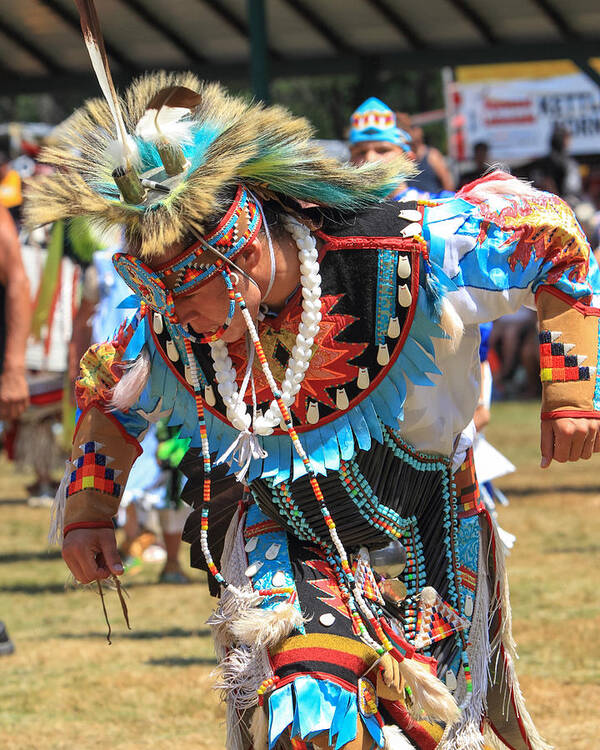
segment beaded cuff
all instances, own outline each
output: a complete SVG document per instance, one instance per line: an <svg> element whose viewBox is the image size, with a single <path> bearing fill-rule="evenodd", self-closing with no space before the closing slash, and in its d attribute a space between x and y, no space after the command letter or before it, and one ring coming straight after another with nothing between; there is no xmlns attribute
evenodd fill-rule
<svg viewBox="0 0 600 750"><path fill-rule="evenodd" d="M74 438L70 464L67 469L66 482L65 530L78 527L82 524L108 522L117 512L130 469L141 450L138 442L130 436L125 434L119 422L111 415L105 413L95 406L91 406L81 415Z"/></svg>
<svg viewBox="0 0 600 750"><path fill-rule="evenodd" d="M538 311L540 351L540 376L543 388L542 407L542 419L554 419L562 417L600 417L600 383L598 379L598 350L600 309L587 306L550 287L543 287L536 296Z"/></svg>

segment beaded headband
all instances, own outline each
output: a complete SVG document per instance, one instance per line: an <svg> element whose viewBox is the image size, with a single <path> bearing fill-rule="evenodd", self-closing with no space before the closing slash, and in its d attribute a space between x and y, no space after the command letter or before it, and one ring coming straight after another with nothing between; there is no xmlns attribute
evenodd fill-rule
<svg viewBox="0 0 600 750"><path fill-rule="evenodd" d="M214 230L193 244L177 257L151 270L140 258L120 252L113 257L113 263L118 273L132 290L145 301L150 308L175 322L174 298L189 293L206 283L222 270L224 263L231 261L258 235L262 222L261 213L256 203L245 188L239 185L235 198L227 212Z"/></svg>
<svg viewBox="0 0 600 750"><path fill-rule="evenodd" d="M245 188L239 185L235 197L227 212L215 229L192 245L177 257L157 267L156 272L162 279L165 285L172 293L174 297L188 293L208 280L218 272L217 260L233 260L245 246L256 237L262 224L261 213L256 203Z"/></svg>
<svg viewBox="0 0 600 750"><path fill-rule="evenodd" d="M370 97L353 113L350 120L351 124L349 139L350 145L366 141L383 141L392 143L399 146L405 151L410 151L411 135L398 126L396 115L391 109L380 100L375 97Z"/></svg>

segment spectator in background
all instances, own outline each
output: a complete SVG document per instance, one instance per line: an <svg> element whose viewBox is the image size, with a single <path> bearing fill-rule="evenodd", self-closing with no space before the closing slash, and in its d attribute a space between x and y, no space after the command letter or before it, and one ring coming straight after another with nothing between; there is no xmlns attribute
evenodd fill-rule
<svg viewBox="0 0 600 750"><path fill-rule="evenodd" d="M9 151L10 144L8 135L0 137L0 205L7 208L16 224L20 226L20 220L22 201L22 189L21 178L17 171L12 168Z"/></svg>
<svg viewBox="0 0 600 750"><path fill-rule="evenodd" d="M351 125L349 133L349 143L351 162L356 165L365 163L391 159L410 151L410 134L397 125L396 115L389 107L376 97L370 97L361 104L351 116ZM398 200L403 196L407 189L407 184L403 181L389 197Z"/></svg>
<svg viewBox="0 0 600 750"><path fill-rule="evenodd" d="M0 205L0 420L16 420L28 405L28 388L25 376L25 348L30 325L31 311L29 301L29 285L22 262L18 238L14 222L6 208ZM8 655L14 651L14 645L8 634L4 623L0 621L0 655Z"/></svg>
<svg viewBox="0 0 600 750"><path fill-rule="evenodd" d="M398 119L401 115L392 111L386 104L374 97L370 97L352 114L349 134L350 160L355 165L389 159L405 153L414 161L415 155L411 149L412 143L410 133L398 125ZM409 181L399 183L397 188L389 195L389 199L407 201L423 199L452 197L452 193L444 190L432 192L421 190L409 185Z"/></svg>
<svg viewBox="0 0 600 750"><path fill-rule="evenodd" d="M412 147L418 172L414 177L409 178L408 185L420 192L439 197L451 197L442 195L443 192L452 193L455 189L454 179L447 165L445 158L439 150L426 144L423 128L419 126L410 126L410 132L412 139Z"/></svg>
<svg viewBox="0 0 600 750"><path fill-rule="evenodd" d="M18 237L15 224L7 208L0 206L0 420L16 420L27 406L29 394L25 374L25 352L31 317L28 280L22 262Z"/></svg>
<svg viewBox="0 0 600 750"><path fill-rule="evenodd" d="M582 189L582 181L578 163L573 158L569 156L570 134L567 128L557 123L553 131L550 142L550 151L547 156L537 161L532 167L531 176L535 187L557 194L573 205L578 202Z"/></svg>
<svg viewBox="0 0 600 750"><path fill-rule="evenodd" d="M490 163L489 144L484 141L478 141L473 148L473 152L474 168L463 173L460 178L460 188L484 175L491 165Z"/></svg>

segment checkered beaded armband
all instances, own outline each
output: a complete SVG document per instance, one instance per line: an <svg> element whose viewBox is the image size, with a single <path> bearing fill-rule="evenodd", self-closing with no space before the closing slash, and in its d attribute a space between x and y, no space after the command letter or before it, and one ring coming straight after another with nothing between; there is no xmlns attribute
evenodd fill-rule
<svg viewBox="0 0 600 750"><path fill-rule="evenodd" d="M112 518L117 511L130 469L141 450L138 442L124 431L117 419L94 405L83 412L78 423L66 479L65 534L69 529L101 525L112 526Z"/></svg>
<svg viewBox="0 0 600 750"><path fill-rule="evenodd" d="M583 305L554 288L546 287L539 292L536 299L538 308L540 352L540 376L543 390L542 407L542 419L552 419L563 417L600 417L600 382L598 378L598 353L600 309Z"/></svg>
<svg viewBox="0 0 600 750"><path fill-rule="evenodd" d="M106 465L115 460L101 451L103 444L93 441L89 441L79 446L83 453L72 462L74 469L71 473L67 491L67 497L71 496L84 490L93 490L119 498L121 494L121 485L114 481L121 474L121 470L111 468Z"/></svg>

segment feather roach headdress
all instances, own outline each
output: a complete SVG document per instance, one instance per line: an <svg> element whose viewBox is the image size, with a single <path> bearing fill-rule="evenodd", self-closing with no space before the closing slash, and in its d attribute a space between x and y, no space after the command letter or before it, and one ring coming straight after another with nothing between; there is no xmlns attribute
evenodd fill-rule
<svg viewBox="0 0 600 750"><path fill-rule="evenodd" d="M243 185L262 201L275 200L291 211L307 204L353 210L385 198L413 169L407 160L352 167L327 157L313 141L311 125L278 106L265 106L229 95L220 85L200 82L193 74L153 73L134 82L121 101L112 83L93 2L78 0L86 44L105 98L92 100L70 117L51 146L42 153L42 160L56 167L55 174L30 181L25 219L30 226L84 214L98 224L123 226L130 242L134 242L143 258L159 257L164 248L182 240L191 233L205 235L207 224L226 211L238 186Z"/></svg>

